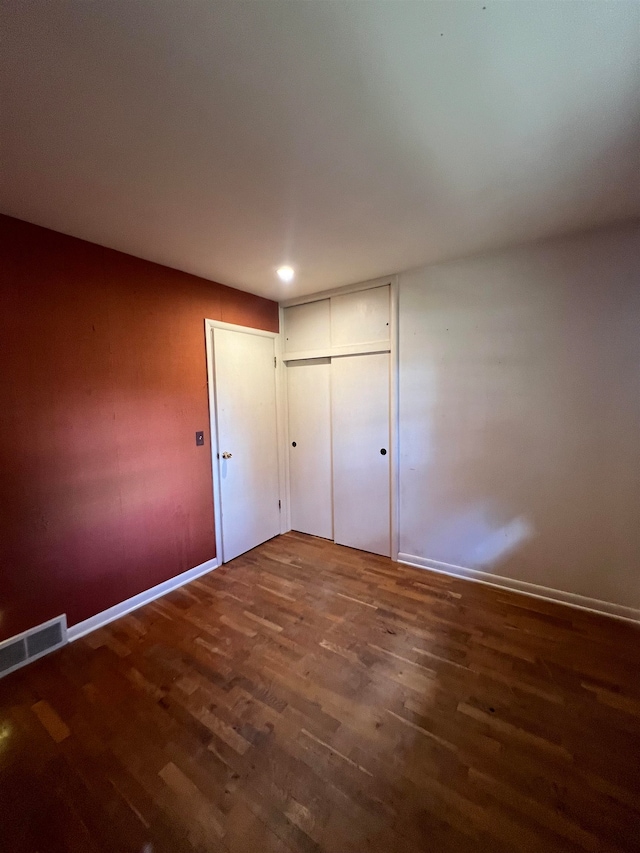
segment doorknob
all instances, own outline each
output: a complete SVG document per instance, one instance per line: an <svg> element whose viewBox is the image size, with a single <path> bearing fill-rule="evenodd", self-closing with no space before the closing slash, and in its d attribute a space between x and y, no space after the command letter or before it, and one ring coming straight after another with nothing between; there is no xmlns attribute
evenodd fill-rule
<svg viewBox="0 0 640 853"><path fill-rule="evenodd" d="M384 456L385 454L386 456L387 450L384 448L383 448L380 450L380 454Z"/></svg>
<svg viewBox="0 0 640 853"><path fill-rule="evenodd" d="M224 459L228 459L232 458L232 454L228 452L223 452L222 454L222 458Z"/></svg>

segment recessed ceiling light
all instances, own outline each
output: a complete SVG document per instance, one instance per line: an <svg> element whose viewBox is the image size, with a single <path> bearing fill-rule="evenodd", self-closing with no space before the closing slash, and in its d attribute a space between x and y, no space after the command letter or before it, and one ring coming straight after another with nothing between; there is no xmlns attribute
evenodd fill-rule
<svg viewBox="0 0 640 853"><path fill-rule="evenodd" d="M287 283L292 281L294 277L295 273L292 267L288 266L283 266L276 270L278 276L283 282Z"/></svg>

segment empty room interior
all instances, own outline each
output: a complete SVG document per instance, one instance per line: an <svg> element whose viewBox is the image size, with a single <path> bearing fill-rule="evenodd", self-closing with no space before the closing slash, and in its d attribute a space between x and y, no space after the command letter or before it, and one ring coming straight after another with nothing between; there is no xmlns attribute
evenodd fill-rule
<svg viewBox="0 0 640 853"><path fill-rule="evenodd" d="M634 0L162 0L6 0L0 14L0 851L14 853L640 853L640 4Z"/></svg>

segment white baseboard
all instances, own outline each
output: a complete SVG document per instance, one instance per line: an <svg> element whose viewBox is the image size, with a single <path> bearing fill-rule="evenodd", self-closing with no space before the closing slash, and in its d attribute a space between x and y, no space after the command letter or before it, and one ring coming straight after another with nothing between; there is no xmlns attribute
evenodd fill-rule
<svg viewBox="0 0 640 853"><path fill-rule="evenodd" d="M483 571L459 566L403 553L398 553L398 563L437 572L451 576L479 582L499 588L505 589L537 598L561 603L578 608L633 622L640 623L640 610L609 602L604 601L519 580L496 575Z"/></svg>
<svg viewBox="0 0 640 853"><path fill-rule="evenodd" d="M76 640L97 629L184 585L189 582L217 568L219 564L216 557L198 566L184 572L109 608L87 619L68 628L67 635L69 642Z"/></svg>

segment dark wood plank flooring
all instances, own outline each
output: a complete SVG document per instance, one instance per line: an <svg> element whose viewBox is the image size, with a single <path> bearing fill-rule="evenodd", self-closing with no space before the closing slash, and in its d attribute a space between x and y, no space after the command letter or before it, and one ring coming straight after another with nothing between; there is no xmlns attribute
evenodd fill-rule
<svg viewBox="0 0 640 853"><path fill-rule="evenodd" d="M388 560L294 533L272 540L221 569L0 681L0 849L9 853L92 853L118 851L154 853L309 851L403 853L462 851L640 851L640 630L633 625L481 585L393 564Z"/></svg>

